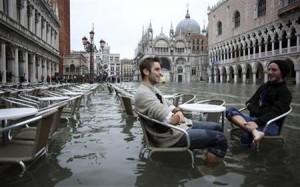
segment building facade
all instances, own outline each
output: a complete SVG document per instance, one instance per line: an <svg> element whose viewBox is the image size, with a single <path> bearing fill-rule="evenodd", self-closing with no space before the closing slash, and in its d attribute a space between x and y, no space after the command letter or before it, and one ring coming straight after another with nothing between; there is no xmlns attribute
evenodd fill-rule
<svg viewBox="0 0 300 187"><path fill-rule="evenodd" d="M287 78L287 83L300 84L300 0L253 0L249 1L231 0L222 0L217 4L209 9L208 17L209 19L208 31L209 57L210 68L208 69L209 81L214 82L254 83L267 82L267 66L269 62L275 59L282 59L286 60L290 67L291 71Z"/></svg>
<svg viewBox="0 0 300 187"><path fill-rule="evenodd" d="M121 81L126 81L128 82L133 81L133 60L131 59L132 60L126 59L122 59L121 62Z"/></svg>
<svg viewBox="0 0 300 187"><path fill-rule="evenodd" d="M1 83L4 84L8 83L13 84L19 83L20 81L31 82L46 81L46 76L54 76L57 71L58 73L59 53L59 32L60 24L57 16L55 13L53 8L48 0L0 0L0 43L1 47L0 60Z"/></svg>
<svg viewBox="0 0 300 187"><path fill-rule="evenodd" d="M60 23L59 36L59 56L60 54L59 63L59 73L60 75L63 74L63 61L64 61L63 57L70 54L70 7L70 0L62 0L64 1L58 0L50 0L50 2L55 11L59 18Z"/></svg>
<svg viewBox="0 0 300 187"><path fill-rule="evenodd" d="M188 9L184 20L180 21L177 25L175 31L174 30L172 24L171 25L168 36L165 35L162 29L160 34L154 37L151 23L145 32L143 29L142 37L136 48L133 69L133 78L135 81L140 80L139 63L146 58L152 56L157 56L161 58L162 62L161 64L163 75L167 81L176 82L194 82L208 79L206 70L208 66L208 42L205 28L201 30L199 24L191 18Z"/></svg>
<svg viewBox="0 0 300 187"><path fill-rule="evenodd" d="M64 55L63 60L63 71L62 73L65 80L68 80L76 82L88 82L89 80L89 63L83 54L84 53L77 52L79 53L74 52L73 53L68 55Z"/></svg>
<svg viewBox="0 0 300 187"><path fill-rule="evenodd" d="M120 54L114 54L110 53L110 46L108 46L106 42L105 45L101 46L98 48L96 47L92 55L93 59L92 58L92 62L94 69L93 68L94 72L93 71L94 76L94 80L98 82L106 81L106 80L110 81L113 79L121 79L121 67ZM84 72L84 77L89 77L90 75L90 61L91 56L89 52L83 51L72 51L68 61L64 60L64 64L63 71L65 74L67 70L66 68L70 68L72 60L74 63L76 56L76 54L82 54L85 59L85 66L87 67L88 71L81 71Z"/></svg>
<svg viewBox="0 0 300 187"><path fill-rule="evenodd" d="M103 81L110 80L118 78L120 79L121 77L121 69L120 54L116 53L117 54L110 53L110 47L106 42L105 45L101 47L101 44L99 49L95 54L95 68L95 73L97 76L99 80Z"/></svg>

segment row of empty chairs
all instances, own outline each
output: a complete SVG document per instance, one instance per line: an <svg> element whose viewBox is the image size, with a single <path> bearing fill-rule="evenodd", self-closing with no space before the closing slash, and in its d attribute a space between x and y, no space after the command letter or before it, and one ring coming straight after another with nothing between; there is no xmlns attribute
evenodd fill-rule
<svg viewBox="0 0 300 187"><path fill-rule="evenodd" d="M54 108L42 114L17 123L15 123L1 129L1 132L9 131L17 128L24 127L28 125L32 125L36 128L33 140L17 140L13 139L7 143L1 145L0 150L0 163L14 163L18 164L22 167L22 171L19 176L22 176L26 170L25 162L29 162L33 161L46 153L48 146L48 141L49 143L48 137L49 137L53 120L58 111L57 108Z"/></svg>
<svg viewBox="0 0 300 187"><path fill-rule="evenodd" d="M134 111L134 97L133 93L135 90L135 88L129 86L125 86L125 84L112 84L108 83L107 86L108 90L110 94L115 93L115 96L120 105L122 111L124 111L127 116L130 117L136 118L137 116L137 115Z"/></svg>
<svg viewBox="0 0 300 187"><path fill-rule="evenodd" d="M12 111L16 108L33 108L38 112L33 115L9 120L8 125L2 127L0 130L2 137L8 134L7 138L3 138L2 144L0 147L0 163L17 163L22 167L22 171L20 175L23 175L27 168L25 164L38 158L47 151L48 144L52 141L57 128L57 126L62 118L68 119L73 117L75 113L79 110L81 101L85 94L89 95L95 92L99 87L99 85L85 85L68 87L58 87L55 89L47 89L45 88L41 90L35 95L31 93L20 92L15 96L2 96L1 99L4 108L11 108ZM75 94L69 94L71 93L77 93ZM48 102L43 102L45 100Z"/></svg>

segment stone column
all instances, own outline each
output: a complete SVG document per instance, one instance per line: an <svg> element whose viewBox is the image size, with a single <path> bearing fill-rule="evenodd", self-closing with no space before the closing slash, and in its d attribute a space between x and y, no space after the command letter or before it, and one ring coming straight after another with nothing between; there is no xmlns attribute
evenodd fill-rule
<svg viewBox="0 0 300 187"><path fill-rule="evenodd" d="M268 80L268 74L265 70L264 72L264 82L265 84Z"/></svg>
<svg viewBox="0 0 300 187"><path fill-rule="evenodd" d="M48 59L46 64L47 66L47 76L51 76L51 61L49 60Z"/></svg>
<svg viewBox="0 0 300 187"><path fill-rule="evenodd" d="M47 59L43 59L42 64L43 64L42 69L42 75L44 79L43 78L43 82L45 82L47 77Z"/></svg>
<svg viewBox="0 0 300 187"><path fill-rule="evenodd" d="M279 37L279 54L282 54L282 39L283 38Z"/></svg>
<svg viewBox="0 0 300 187"><path fill-rule="evenodd" d="M1 73L0 71L2 78L2 82L3 84L6 83L6 71L7 73L6 64L6 46L4 42L1 45L1 58L0 65L0 69Z"/></svg>
<svg viewBox="0 0 300 187"><path fill-rule="evenodd" d="M25 51L25 57L24 70L26 82L28 82L29 75L27 74L29 73L28 66L28 54L29 56L28 51Z"/></svg>
<svg viewBox="0 0 300 187"><path fill-rule="evenodd" d="M41 80L42 74L42 57L39 57L38 60L38 65L37 70L38 68L37 76L37 80L38 82L42 82L42 78Z"/></svg>
<svg viewBox="0 0 300 187"><path fill-rule="evenodd" d="M8 3L8 14L10 15L7 15L11 18L13 18L13 13L16 11L13 11L13 2L15 1L9 0Z"/></svg>
<svg viewBox="0 0 300 187"><path fill-rule="evenodd" d="M291 41L290 42L291 36L287 36L287 45L288 53L290 53L291 49L290 43Z"/></svg>
<svg viewBox="0 0 300 187"><path fill-rule="evenodd" d="M20 24L23 26L25 26L25 19L27 15L27 10L26 12L27 8L27 1L23 1L24 5L24 6L20 8Z"/></svg>
<svg viewBox="0 0 300 187"><path fill-rule="evenodd" d="M242 82L243 84L246 83L246 73L243 72L242 75Z"/></svg>
<svg viewBox="0 0 300 187"><path fill-rule="evenodd" d="M300 71L299 70L295 70L296 74L295 81L296 79L296 84L299 85L300 83Z"/></svg>
<svg viewBox="0 0 300 187"><path fill-rule="evenodd" d="M15 83L19 83L19 52L18 54L19 50L18 47L15 47L15 53L14 66L12 70L13 72L13 76L14 74L13 78L13 82Z"/></svg>
<svg viewBox="0 0 300 187"><path fill-rule="evenodd" d="M257 58L256 57L256 44L253 44L253 59Z"/></svg>
<svg viewBox="0 0 300 187"><path fill-rule="evenodd" d="M298 34L297 37L297 52L300 52L300 34Z"/></svg>
<svg viewBox="0 0 300 187"><path fill-rule="evenodd" d="M234 73L234 83L237 83L237 73Z"/></svg>
<svg viewBox="0 0 300 187"><path fill-rule="evenodd" d="M220 83L223 83L223 74L224 73L220 74Z"/></svg>
<svg viewBox="0 0 300 187"><path fill-rule="evenodd" d="M32 56L32 64L31 69L32 67L31 72L31 79L30 77L31 82L36 82L36 56L34 53Z"/></svg>
<svg viewBox="0 0 300 187"><path fill-rule="evenodd" d="M252 80L253 82L251 83L256 84L256 72L253 72L252 76Z"/></svg>
<svg viewBox="0 0 300 187"><path fill-rule="evenodd" d="M250 45L248 45L247 48L248 52L248 56L247 54L249 60L251 56L250 51Z"/></svg>
<svg viewBox="0 0 300 187"><path fill-rule="evenodd" d="M258 46L259 44L259 58L261 58L261 45L263 44L259 43Z"/></svg>
<svg viewBox="0 0 300 187"><path fill-rule="evenodd" d="M268 42L266 41L264 42L265 46L265 57L269 56L268 55Z"/></svg>

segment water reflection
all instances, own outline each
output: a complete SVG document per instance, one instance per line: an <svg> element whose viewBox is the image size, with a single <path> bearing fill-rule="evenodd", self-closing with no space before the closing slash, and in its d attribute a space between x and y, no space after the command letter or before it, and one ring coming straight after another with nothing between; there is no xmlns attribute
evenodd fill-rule
<svg viewBox="0 0 300 187"><path fill-rule="evenodd" d="M50 146L50 150L56 150L57 152L50 155L43 156L38 160L32 163L26 165L30 166L25 173L24 176L20 177L17 175L21 172L20 166L16 165L7 165L3 164L1 165L0 176L1 186L9 187L11 186L16 187L20 186L25 187L38 187L42 186L46 187L50 187L54 186L59 182L73 175L69 168L63 167L60 164L56 156L60 152L61 148L59 144L55 144L58 142L53 142Z"/></svg>
<svg viewBox="0 0 300 187"><path fill-rule="evenodd" d="M191 168L186 166L191 164L181 161L183 160L177 160L181 164L169 162L172 160L166 158L174 157L174 155L166 155L169 153L163 153L160 158L152 159L154 160L147 159L143 162L137 165L137 175L135 185L140 187L153 186L185 186L184 184L188 181L198 178L202 176L197 167ZM152 156L160 154L156 153Z"/></svg>
<svg viewBox="0 0 300 187"><path fill-rule="evenodd" d="M122 115L122 120L120 122L122 130L122 133L126 134L127 136L124 137L124 140L127 142L133 141L134 140L136 136L133 134L131 130L136 122L137 122L137 118L128 116L124 113Z"/></svg>

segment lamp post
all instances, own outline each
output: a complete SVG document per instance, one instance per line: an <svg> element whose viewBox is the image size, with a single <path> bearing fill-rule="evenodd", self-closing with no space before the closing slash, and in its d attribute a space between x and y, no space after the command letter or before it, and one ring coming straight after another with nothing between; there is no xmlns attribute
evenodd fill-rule
<svg viewBox="0 0 300 187"><path fill-rule="evenodd" d="M91 84L94 83L94 52L98 51L97 50L95 45L94 44L94 34L95 34L93 30L89 32L90 36L90 41L88 41L88 40L85 36L82 38L82 42L85 50L86 50L86 52L90 53L90 70L89 81Z"/></svg>
<svg viewBox="0 0 300 187"><path fill-rule="evenodd" d="M103 65L103 59L104 61L103 54L104 54L103 51L104 48L106 43L103 39L100 40L100 44L102 57L101 63L102 61L102 65L100 65L100 71L101 69L100 76L100 80L102 83L103 79L104 72Z"/></svg>

